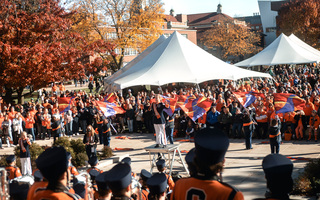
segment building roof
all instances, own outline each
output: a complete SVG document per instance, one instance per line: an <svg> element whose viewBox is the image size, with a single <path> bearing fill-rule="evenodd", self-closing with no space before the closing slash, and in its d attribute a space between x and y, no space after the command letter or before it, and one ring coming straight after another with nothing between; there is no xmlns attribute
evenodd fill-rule
<svg viewBox="0 0 320 200"><path fill-rule="evenodd" d="M179 22L174 16L170 15L164 15L164 18L166 22L170 22L168 21L175 22Z"/></svg>
<svg viewBox="0 0 320 200"><path fill-rule="evenodd" d="M233 18L227 15L222 13L212 12L210 13L205 13L195 14L191 14L187 15L188 23L188 25L204 24L208 24L213 22L216 21L233 20Z"/></svg>

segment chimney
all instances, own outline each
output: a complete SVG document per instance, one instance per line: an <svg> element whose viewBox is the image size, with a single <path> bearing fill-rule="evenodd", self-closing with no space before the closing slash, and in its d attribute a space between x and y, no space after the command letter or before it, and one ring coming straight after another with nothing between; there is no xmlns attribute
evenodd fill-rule
<svg viewBox="0 0 320 200"><path fill-rule="evenodd" d="M220 13L218 14L222 13L222 5L219 3L217 7L217 13Z"/></svg>
<svg viewBox="0 0 320 200"><path fill-rule="evenodd" d="M176 17L177 21L187 24L188 19L187 16L188 15L183 14L180 14L176 15Z"/></svg>
<svg viewBox="0 0 320 200"><path fill-rule="evenodd" d="M170 10L170 15L173 16L175 15L173 14L175 14L173 9Z"/></svg>

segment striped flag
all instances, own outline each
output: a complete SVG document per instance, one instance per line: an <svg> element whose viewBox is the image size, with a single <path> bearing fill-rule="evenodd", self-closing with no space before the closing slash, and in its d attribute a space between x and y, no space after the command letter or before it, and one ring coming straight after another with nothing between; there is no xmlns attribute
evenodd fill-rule
<svg viewBox="0 0 320 200"><path fill-rule="evenodd" d="M101 101L94 101L94 104L98 109L99 110L103 113L105 117L107 117L118 114L124 114L125 112L126 111L122 109L122 108L118 106L114 103L105 102Z"/></svg>
<svg viewBox="0 0 320 200"><path fill-rule="evenodd" d="M273 94L274 98L274 106L277 114L278 113L283 113L290 112L298 110L303 110L303 109L305 105L305 100L301 99L301 98L294 94L286 93L275 93Z"/></svg>
<svg viewBox="0 0 320 200"><path fill-rule="evenodd" d="M69 111L74 104L75 97L58 97L58 102L59 108L58 106L60 114L65 112Z"/></svg>
<svg viewBox="0 0 320 200"><path fill-rule="evenodd" d="M205 97L200 97L195 99L192 97L191 97L187 99L183 105L179 105L182 110L194 121L195 121L202 116L211 108L212 102L213 101L209 100Z"/></svg>

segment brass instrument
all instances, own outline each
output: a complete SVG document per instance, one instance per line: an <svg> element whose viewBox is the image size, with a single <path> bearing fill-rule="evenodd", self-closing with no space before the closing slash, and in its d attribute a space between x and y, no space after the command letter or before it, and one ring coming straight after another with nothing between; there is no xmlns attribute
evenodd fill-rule
<svg viewBox="0 0 320 200"><path fill-rule="evenodd" d="M88 200L92 200L94 199L93 192L92 184L90 175L85 171L83 172L82 172L78 175L74 177L80 182L85 183L85 187L87 191L88 199Z"/></svg>
<svg viewBox="0 0 320 200"><path fill-rule="evenodd" d="M9 184L7 178L7 170L6 172L5 168L0 168L0 200L8 200L10 199L9 188Z"/></svg>

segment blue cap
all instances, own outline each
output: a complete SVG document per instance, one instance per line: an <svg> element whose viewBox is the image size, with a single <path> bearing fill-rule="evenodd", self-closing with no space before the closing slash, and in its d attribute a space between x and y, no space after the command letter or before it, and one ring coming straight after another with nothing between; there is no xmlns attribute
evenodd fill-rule
<svg viewBox="0 0 320 200"><path fill-rule="evenodd" d="M9 164L10 164L16 160L15 155L10 155L6 158L6 162Z"/></svg>
<svg viewBox="0 0 320 200"><path fill-rule="evenodd" d="M122 159L121 162L124 163L128 163L126 164L131 165L131 158L130 157L126 157Z"/></svg>
<svg viewBox="0 0 320 200"><path fill-rule="evenodd" d="M55 146L47 149L41 154L39 156L36 160L36 163L37 167L41 172L43 176L44 177L50 181L53 180L58 180L63 173L67 171L68 165L67 153L64 147L59 146Z"/></svg>
<svg viewBox="0 0 320 200"><path fill-rule="evenodd" d="M90 170L89 174L91 178L91 179L93 182L96 178L100 173L101 172L95 169L91 169L93 170Z"/></svg>
<svg viewBox="0 0 320 200"><path fill-rule="evenodd" d="M67 158L69 161L72 157L70 152L67 152Z"/></svg>
<svg viewBox="0 0 320 200"><path fill-rule="evenodd" d="M165 160L163 159L159 159L156 163L156 165L158 169L162 169L165 168Z"/></svg>
<svg viewBox="0 0 320 200"><path fill-rule="evenodd" d="M186 162L189 166L189 164L193 164L194 157L195 153L195 148L193 148L186 154L185 159Z"/></svg>
<svg viewBox="0 0 320 200"><path fill-rule="evenodd" d="M142 169L140 173L140 177L143 181L147 181L152 175L151 173L144 169Z"/></svg>
<svg viewBox="0 0 320 200"><path fill-rule="evenodd" d="M39 170L36 170L34 174L35 181L39 181L37 182L43 181L43 176Z"/></svg>
<svg viewBox="0 0 320 200"><path fill-rule="evenodd" d="M88 161L88 163L92 166L93 166L97 165L98 161L98 160L97 156L95 156L91 157Z"/></svg>
<svg viewBox="0 0 320 200"><path fill-rule="evenodd" d="M85 183L79 182L78 183L73 185L73 188L76 194L78 194L81 198L85 198L86 191L86 187Z"/></svg>
<svg viewBox="0 0 320 200"><path fill-rule="evenodd" d="M208 127L208 128L201 129L195 136L195 154L196 158L200 160L202 162L206 163L210 165L216 164L223 161L226 153L229 146L229 140L227 136L223 133L221 129Z"/></svg>
<svg viewBox="0 0 320 200"><path fill-rule="evenodd" d="M107 172L106 177L105 176L108 185L112 191L119 191L126 188L130 185L132 177L131 176L131 166L126 163L120 163L116 165L113 168Z"/></svg>
<svg viewBox="0 0 320 200"><path fill-rule="evenodd" d="M98 190L101 191L109 190L110 189L108 185L106 180L106 176L107 172L102 172L104 173L99 173L95 178L96 183L98 187ZM93 171L92 169L90 172Z"/></svg>
<svg viewBox="0 0 320 200"><path fill-rule="evenodd" d="M157 173L148 179L147 184L148 187L150 191L150 194L161 194L166 191L167 187L167 178L165 174L163 173Z"/></svg>
<svg viewBox="0 0 320 200"><path fill-rule="evenodd" d="M265 173L266 177L270 176L289 175L291 176L293 169L293 164L291 160L284 156L280 154L269 154L263 159L262 166Z"/></svg>

